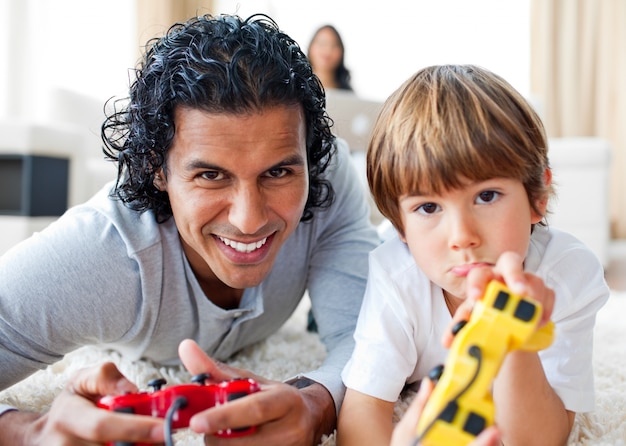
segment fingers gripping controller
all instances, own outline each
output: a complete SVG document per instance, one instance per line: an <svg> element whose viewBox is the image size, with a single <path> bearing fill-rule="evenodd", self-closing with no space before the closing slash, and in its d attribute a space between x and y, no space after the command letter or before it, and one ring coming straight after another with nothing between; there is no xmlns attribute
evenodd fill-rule
<svg viewBox="0 0 626 446"><path fill-rule="evenodd" d="M469 444L483 429L493 424L495 411L491 393L492 383L506 355L513 350L539 351L546 348L553 342L554 326L552 322L538 328L543 309L541 304L527 297L515 295L500 282L492 281L488 285L484 296L476 304L466 324L457 324L453 330L455 335L444 367L438 366L428 375L436 384L417 425L415 444L426 446L450 445L457 446Z"/></svg>
<svg viewBox="0 0 626 446"><path fill-rule="evenodd" d="M197 413L259 391L260 387L258 383L251 379L237 379L215 383L207 383L210 377L207 373L192 377L193 384L185 384L163 388L166 380L160 379L150 381L148 385L153 389L148 392L144 392L105 396L98 401L97 406L112 411L164 418L166 422L166 440L170 439L172 430L188 427L190 419ZM256 430L255 426L219 431L215 436L224 437L237 437L251 434ZM126 445L128 443L115 443L116 446Z"/></svg>

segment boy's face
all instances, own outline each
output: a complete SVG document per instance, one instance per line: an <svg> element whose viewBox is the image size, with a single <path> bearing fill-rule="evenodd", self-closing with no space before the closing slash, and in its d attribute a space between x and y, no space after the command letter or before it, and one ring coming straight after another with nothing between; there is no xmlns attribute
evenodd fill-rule
<svg viewBox="0 0 626 446"><path fill-rule="evenodd" d="M514 251L524 258L528 248L532 225L540 222L542 217L533 211L523 184L518 180L507 178L495 178L484 181L476 182L465 181L464 187L430 195L404 195L400 197L399 204L404 233L403 239L407 244L417 264L432 281L454 297L466 299L466 276L472 268L488 265L493 266L501 254L507 251ZM543 214L547 203L543 201L538 206Z"/></svg>

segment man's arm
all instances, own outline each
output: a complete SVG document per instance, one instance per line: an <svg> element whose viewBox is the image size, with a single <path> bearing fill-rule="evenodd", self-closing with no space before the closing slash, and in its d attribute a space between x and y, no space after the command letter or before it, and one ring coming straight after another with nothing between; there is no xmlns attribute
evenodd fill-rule
<svg viewBox="0 0 626 446"><path fill-rule="evenodd" d="M381 243L376 232L369 220L370 214L365 190L350 158L349 150L345 142L338 140L338 149L335 163L330 170L329 177L335 193L335 200L332 206L315 216L315 246L310 259L307 287L320 338L328 352L322 367L304 374L325 386L333 396L337 410L341 407L345 389L340 375L354 348L354 341L353 337L367 282L369 253Z"/></svg>
<svg viewBox="0 0 626 446"><path fill-rule="evenodd" d="M30 426L33 426L41 415L27 412L22 412L15 410L9 410L0 415L0 445L20 445L35 444L27 437L30 432Z"/></svg>
<svg viewBox="0 0 626 446"><path fill-rule="evenodd" d="M311 415L311 419L314 420L313 427L313 446L321 443L323 435L329 435L333 432L337 425L337 418L335 405L332 396L325 387L318 383L314 383L313 385L300 389L301 394L308 408Z"/></svg>
<svg viewBox="0 0 626 446"><path fill-rule="evenodd" d="M55 399L49 412L41 414L11 410L0 415L0 445L22 445L73 444L79 439L99 443L116 441L137 442L164 442L163 420L145 416L129 416L97 408L94 403L99 397L109 394L118 394L137 391L136 387L121 374L114 364L107 363L102 365L79 371Z"/></svg>

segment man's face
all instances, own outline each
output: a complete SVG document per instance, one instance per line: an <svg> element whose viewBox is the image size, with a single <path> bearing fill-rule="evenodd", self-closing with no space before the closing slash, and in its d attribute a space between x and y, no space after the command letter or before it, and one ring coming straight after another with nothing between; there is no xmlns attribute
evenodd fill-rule
<svg viewBox="0 0 626 446"><path fill-rule="evenodd" d="M308 177L304 115L300 106L276 106L250 114L215 114L196 109L179 107L175 112L174 121L176 132L166 160L166 179L155 179L155 185L168 193L175 221L187 256L198 279L205 284L221 282L232 288L241 289L258 285L267 275L273 266L279 249L297 226L302 215L308 196Z"/></svg>

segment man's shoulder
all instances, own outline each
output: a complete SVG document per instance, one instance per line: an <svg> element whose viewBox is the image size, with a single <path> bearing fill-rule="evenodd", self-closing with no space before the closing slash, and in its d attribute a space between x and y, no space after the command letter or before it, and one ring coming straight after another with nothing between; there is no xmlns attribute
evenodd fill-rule
<svg viewBox="0 0 626 446"><path fill-rule="evenodd" d="M112 238L120 238L129 252L142 250L157 243L170 232L176 233L173 221L159 224L151 211L141 212L130 209L120 200L111 195L113 184L108 184L99 191L89 200L68 210L58 221L59 227L69 233L82 234L88 237L98 236L95 240L100 240L105 243Z"/></svg>

